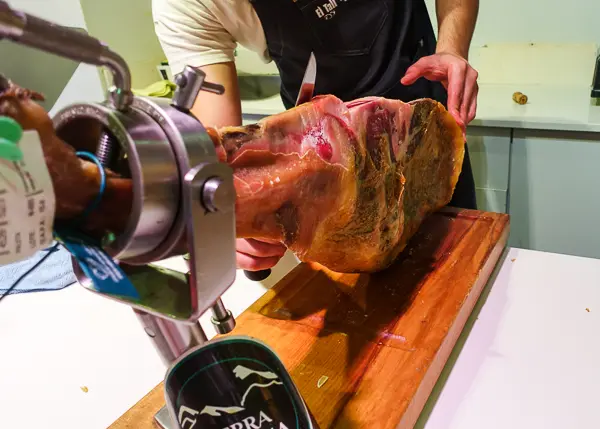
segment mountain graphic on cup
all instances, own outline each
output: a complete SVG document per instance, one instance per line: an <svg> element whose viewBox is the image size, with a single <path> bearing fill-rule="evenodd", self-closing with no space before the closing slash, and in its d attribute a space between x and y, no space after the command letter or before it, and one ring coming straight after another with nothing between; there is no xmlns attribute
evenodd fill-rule
<svg viewBox="0 0 600 429"><path fill-rule="evenodd" d="M315 427L308 409L285 365L272 349L254 338L240 336L219 339L189 351L177 360L169 370L165 379L165 390L169 413L180 429L311 429Z"/></svg>
<svg viewBox="0 0 600 429"><path fill-rule="evenodd" d="M245 380L252 375L256 375L268 380L272 380L267 383L253 383L247 388L242 397L240 405L222 406L206 405L199 413L200 415L205 414L216 417L222 416L224 414L232 415L246 410L244 407L249 393L255 388L266 388L275 385L283 385L277 374L267 371L259 371L251 369L241 365L237 365L233 370L235 377L241 380Z"/></svg>

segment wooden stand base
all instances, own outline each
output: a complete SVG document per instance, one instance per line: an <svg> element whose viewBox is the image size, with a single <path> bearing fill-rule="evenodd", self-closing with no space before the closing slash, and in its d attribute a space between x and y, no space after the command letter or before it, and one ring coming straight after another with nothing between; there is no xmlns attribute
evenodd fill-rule
<svg viewBox="0 0 600 429"><path fill-rule="evenodd" d="M300 264L238 318L233 335L249 335L268 343L285 363L320 428L384 429L413 428L478 298L506 245L509 229L509 215L465 210L446 209L430 216L395 264L383 272L375 274L337 274L315 264ZM160 385L111 426L111 429L154 429L153 416L164 404L163 389Z"/></svg>

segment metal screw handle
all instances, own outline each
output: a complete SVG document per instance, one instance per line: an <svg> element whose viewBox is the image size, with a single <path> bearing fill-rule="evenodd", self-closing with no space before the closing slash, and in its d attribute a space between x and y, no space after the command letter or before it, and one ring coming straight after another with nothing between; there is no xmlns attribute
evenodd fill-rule
<svg viewBox="0 0 600 429"><path fill-rule="evenodd" d="M172 102L173 106L179 109L187 112L192 108L200 91L207 91L221 96L225 92L225 88L221 85L205 81L206 74L201 70L188 66L186 66L182 72L175 77L175 83L178 87L175 92Z"/></svg>

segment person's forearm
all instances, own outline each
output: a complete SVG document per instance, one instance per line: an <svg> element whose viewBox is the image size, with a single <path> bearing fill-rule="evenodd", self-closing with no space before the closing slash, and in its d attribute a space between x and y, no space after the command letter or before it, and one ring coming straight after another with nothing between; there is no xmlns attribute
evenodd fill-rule
<svg viewBox="0 0 600 429"><path fill-rule="evenodd" d="M479 0L436 0L436 12L438 24L438 39L436 52L439 53L445 52L455 54L467 59L470 45L475 28L479 6Z"/></svg>

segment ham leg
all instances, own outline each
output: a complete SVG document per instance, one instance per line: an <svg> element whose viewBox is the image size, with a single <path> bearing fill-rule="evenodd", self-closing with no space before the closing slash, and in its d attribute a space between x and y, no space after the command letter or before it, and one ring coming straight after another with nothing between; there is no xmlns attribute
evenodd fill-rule
<svg viewBox="0 0 600 429"><path fill-rule="evenodd" d="M220 158L234 169L237 198L237 237L277 240L282 242L303 261L317 262L337 272L374 272L389 267L427 216L450 202L461 169L464 153L464 142L460 128L441 104L429 99L418 100L410 103L369 96L346 104L331 95L315 97L312 101L249 126L223 128L217 131L215 138Z"/></svg>
<svg viewBox="0 0 600 429"><path fill-rule="evenodd" d="M403 249L427 215L446 205L451 199L462 165L464 146L461 129L442 105L432 100L424 99L408 103L376 97L370 97L344 103L332 95L316 97L310 102L265 119L253 125L208 130L221 161L229 164L234 170L236 193L236 225L238 237L281 241L303 261L319 263L337 272L375 272L389 266ZM99 186L99 172L93 163L78 158L72 148L57 137L47 114L36 101L41 95L13 85L0 93L0 114L13 117L26 130L38 130L57 198L56 218L63 220L78 216L95 196ZM108 231L119 233L125 227L132 202L132 182L109 171L106 194L98 210L89 218L85 230L99 236Z"/></svg>

